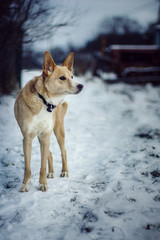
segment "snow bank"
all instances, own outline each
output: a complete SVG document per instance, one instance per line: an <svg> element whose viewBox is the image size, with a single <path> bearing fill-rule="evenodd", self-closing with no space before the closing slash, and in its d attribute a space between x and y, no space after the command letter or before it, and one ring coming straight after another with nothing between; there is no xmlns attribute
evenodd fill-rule
<svg viewBox="0 0 160 240"><path fill-rule="evenodd" d="M155 45L112 45L108 48L114 50L120 50L118 49L123 50L154 50L159 49L159 46Z"/></svg>
<svg viewBox="0 0 160 240"><path fill-rule="evenodd" d="M113 72L104 72L100 69L98 69L97 72L98 76L103 80L105 81L110 80L116 80L117 79L117 75Z"/></svg>
<svg viewBox="0 0 160 240"><path fill-rule="evenodd" d="M151 74L156 73L154 72L160 73L160 67L127 67L129 68L125 68L121 75L124 77L126 76L130 73L147 73Z"/></svg>
<svg viewBox="0 0 160 240"><path fill-rule="evenodd" d="M37 139L33 140L32 161L32 179L31 188L28 193L19 193L24 169L24 163L22 147L22 136L13 115L14 96L0 98L0 137L1 141L0 150L0 236L0 240L31 239L52 239L56 240L61 239L69 240L74 239L94 239L133 240L160 239L160 191L159 187L160 181L160 127L159 123L160 113L159 103L160 99L160 87L154 88L149 85L145 87L133 86L122 84L108 86L96 78L86 82L84 78L75 78L76 81L81 82L86 86L80 95L68 96L69 108L65 118L66 140L66 147L68 155L69 178L60 178L61 166L60 152L54 136L51 139L51 149L54 159L55 179L48 179L48 192L41 192L37 190L38 186L40 163L40 153ZM23 78L25 82L35 75L35 72L23 71Z"/></svg>

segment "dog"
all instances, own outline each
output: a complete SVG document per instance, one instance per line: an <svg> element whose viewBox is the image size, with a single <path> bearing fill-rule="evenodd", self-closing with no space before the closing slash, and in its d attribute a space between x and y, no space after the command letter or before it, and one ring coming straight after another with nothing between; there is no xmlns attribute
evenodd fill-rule
<svg viewBox="0 0 160 240"><path fill-rule="evenodd" d="M20 192L28 192L30 187L31 177L31 158L32 140L37 136L40 144L41 156L41 165L38 190L45 191L48 189L47 182L47 178L54 178L53 160L51 152L49 151L50 143L50 138L52 131L53 131L57 139L61 152L62 160L62 166L61 177L68 177L67 157L65 147L64 117L66 113L68 105L64 100L65 96L69 94L78 94L83 89L83 85L73 81L73 75L72 71L73 69L74 55L73 51L69 54L61 66L56 65L52 57L47 50L45 53L43 65L43 70L41 75L33 78L32 80L28 82L18 95L15 102L14 109L15 116L23 136L23 147L25 164L24 177ZM48 160L48 175L46 174L47 158Z"/></svg>

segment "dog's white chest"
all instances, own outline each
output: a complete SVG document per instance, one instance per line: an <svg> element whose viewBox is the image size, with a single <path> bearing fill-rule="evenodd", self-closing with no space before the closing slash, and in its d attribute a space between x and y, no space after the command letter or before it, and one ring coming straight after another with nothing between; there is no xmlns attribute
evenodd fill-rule
<svg viewBox="0 0 160 240"><path fill-rule="evenodd" d="M39 114L34 116L31 123L29 124L28 129L28 133L33 133L37 135L41 135L49 132L53 129L54 119L53 115L54 113L54 109L52 113L47 111L46 108L46 106L43 106Z"/></svg>

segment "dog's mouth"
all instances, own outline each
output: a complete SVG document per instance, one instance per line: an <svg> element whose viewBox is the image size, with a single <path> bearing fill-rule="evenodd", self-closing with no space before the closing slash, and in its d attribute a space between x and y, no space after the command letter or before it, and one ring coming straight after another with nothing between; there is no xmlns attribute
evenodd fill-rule
<svg viewBox="0 0 160 240"><path fill-rule="evenodd" d="M79 90L75 93L73 94L78 94L83 90Z"/></svg>

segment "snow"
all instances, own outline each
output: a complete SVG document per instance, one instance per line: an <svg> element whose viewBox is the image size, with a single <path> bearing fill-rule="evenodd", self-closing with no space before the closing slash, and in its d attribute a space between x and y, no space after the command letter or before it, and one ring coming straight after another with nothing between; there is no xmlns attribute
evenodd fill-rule
<svg viewBox="0 0 160 240"><path fill-rule="evenodd" d="M108 80L116 80L117 79L117 75L113 72L104 72L100 69L97 70L98 75L101 79L105 81Z"/></svg>
<svg viewBox="0 0 160 240"><path fill-rule="evenodd" d="M160 114L159 102L160 98L160 87L144 86L131 86L123 84L107 85L97 78L84 77L74 78L85 85L84 89L80 94L67 97L69 107L65 118L66 140L66 146L68 158L69 178L60 178L61 168L61 161L60 150L53 134L51 141L51 150L53 154L55 175L53 179L48 179L48 192L38 191L38 187L40 163L40 151L37 139L33 140L32 155L32 175L30 191L26 193L20 193L19 191L23 177L24 163L22 145L22 136L13 114L15 96L5 96L0 98L0 137L1 141L0 152L0 240L26 239L37 240L49 239L60 240L81 239L86 240L90 239L101 240L149 240L160 239L160 151L160 126L159 122ZM23 71L23 84L34 76L41 73L36 71Z"/></svg>
<svg viewBox="0 0 160 240"><path fill-rule="evenodd" d="M147 72L151 73L150 72L154 73L152 72L160 72L160 67L156 67L153 66L149 67L129 67L125 68L123 72L122 71L122 76L126 76L128 73L135 72L142 73Z"/></svg>
<svg viewBox="0 0 160 240"><path fill-rule="evenodd" d="M136 50L134 49L139 50L154 50L159 49L159 46L155 45L112 45L108 48L111 50L120 50L118 49L123 50Z"/></svg>

